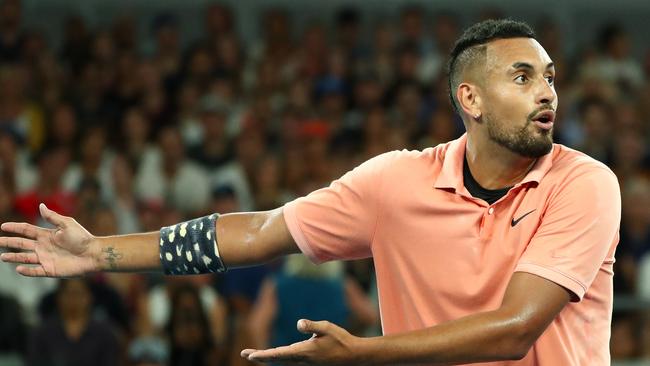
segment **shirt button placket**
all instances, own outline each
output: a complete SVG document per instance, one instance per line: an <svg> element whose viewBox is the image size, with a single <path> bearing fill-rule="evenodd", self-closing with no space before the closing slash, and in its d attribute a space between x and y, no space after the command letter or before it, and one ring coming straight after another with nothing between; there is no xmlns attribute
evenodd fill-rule
<svg viewBox="0 0 650 366"><path fill-rule="evenodd" d="M494 209L493 207L489 207L485 212L481 221L480 236L483 238L487 238L491 236L492 229L494 218Z"/></svg>

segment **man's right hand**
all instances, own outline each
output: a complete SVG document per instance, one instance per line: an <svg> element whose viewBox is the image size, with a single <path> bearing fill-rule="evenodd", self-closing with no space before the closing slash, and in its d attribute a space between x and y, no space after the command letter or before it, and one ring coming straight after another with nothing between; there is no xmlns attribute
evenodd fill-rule
<svg viewBox="0 0 650 366"><path fill-rule="evenodd" d="M0 257L4 262L21 264L15 269L19 274L32 277L69 277L81 275L98 270L96 248L93 244L95 237L91 234L73 218L61 215L47 208L44 204L40 204L39 209L43 218L56 227L52 229L48 229L25 223L6 222L1 225L1 231L18 234L18 237L0 237L0 248L7 248L20 250L21 252L3 253Z"/></svg>

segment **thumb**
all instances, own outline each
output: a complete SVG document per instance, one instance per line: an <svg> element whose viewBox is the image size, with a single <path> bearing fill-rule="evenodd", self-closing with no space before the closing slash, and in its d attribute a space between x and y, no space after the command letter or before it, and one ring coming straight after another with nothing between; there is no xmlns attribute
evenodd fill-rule
<svg viewBox="0 0 650 366"><path fill-rule="evenodd" d="M41 215L45 220L54 225L58 227L65 227L65 217L46 207L44 203L39 204L39 210Z"/></svg>
<svg viewBox="0 0 650 366"><path fill-rule="evenodd" d="M300 319L297 324L297 328L301 333L308 334L312 333L319 336L325 335L330 333L331 327L331 323L327 321L313 321L305 319Z"/></svg>

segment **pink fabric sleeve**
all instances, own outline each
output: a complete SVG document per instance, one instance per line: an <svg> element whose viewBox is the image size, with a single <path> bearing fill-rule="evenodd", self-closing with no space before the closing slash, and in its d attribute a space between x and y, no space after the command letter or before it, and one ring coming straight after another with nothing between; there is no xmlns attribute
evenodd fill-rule
<svg viewBox="0 0 650 366"><path fill-rule="evenodd" d="M303 253L315 263L338 259L357 259L371 257L371 245L380 207L379 201L382 183L381 178L383 168L390 158L391 152L370 159L331 183L329 187L320 189L286 204L283 209L284 219L293 238Z"/></svg>
<svg viewBox="0 0 650 366"><path fill-rule="evenodd" d="M526 249L515 270L534 274L552 281L571 291L575 296L573 301L579 301L591 285L599 270L606 263L611 264L614 260L614 253L618 240L618 233L621 214L621 198L617 179L611 171L601 167L592 167L578 172L565 182L556 196L552 198L538 230Z"/></svg>

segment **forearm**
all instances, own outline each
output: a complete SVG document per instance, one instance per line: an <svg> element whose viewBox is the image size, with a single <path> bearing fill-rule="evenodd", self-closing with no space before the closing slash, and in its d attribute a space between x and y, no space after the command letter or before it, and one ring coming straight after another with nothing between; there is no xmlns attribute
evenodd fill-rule
<svg viewBox="0 0 650 366"><path fill-rule="evenodd" d="M285 225L281 208L271 211L229 214L221 215L216 222L216 241L221 261L229 268L261 264L283 255L300 252L299 251ZM102 237L95 237L92 245L94 254L97 271L160 271L162 267L160 259L160 232L156 232ZM190 248L193 243L185 243L187 247L178 250L183 253ZM182 246L184 242L180 241L178 245Z"/></svg>
<svg viewBox="0 0 650 366"><path fill-rule="evenodd" d="M422 363L448 365L518 359L525 355L531 343L531 334L526 333L520 321L499 311L492 311L473 315L432 327L407 333L371 338L363 340L362 352L367 355L368 365L376 365L415 364Z"/></svg>
<svg viewBox="0 0 650 366"><path fill-rule="evenodd" d="M93 244L96 267L98 271L132 272L136 271L147 272L160 271L162 267L160 260L159 239L161 235L157 232L122 235L100 237L96 237Z"/></svg>

